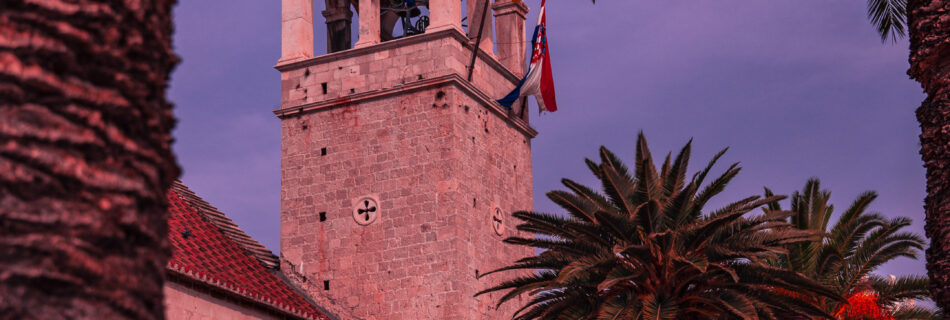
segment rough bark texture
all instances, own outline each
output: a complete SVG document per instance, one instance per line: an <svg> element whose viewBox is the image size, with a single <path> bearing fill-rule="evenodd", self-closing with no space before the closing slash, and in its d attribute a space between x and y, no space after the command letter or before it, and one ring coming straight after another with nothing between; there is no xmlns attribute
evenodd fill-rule
<svg viewBox="0 0 950 320"><path fill-rule="evenodd" d="M910 41L910 76L920 82L927 96L916 112L922 131L920 138L922 159L926 168L927 194L925 201L926 225L925 230L932 243L927 250L927 267L930 278L930 291L938 306L946 311L950 311L950 50L950 0L910 0L908 4L908 18Z"/></svg>
<svg viewBox="0 0 950 320"><path fill-rule="evenodd" d="M0 319L164 319L162 287L167 257L165 191L179 172L170 149L170 131L174 124L170 105L164 97L169 73L178 61L171 48L171 9L175 0L0 0Z"/></svg>

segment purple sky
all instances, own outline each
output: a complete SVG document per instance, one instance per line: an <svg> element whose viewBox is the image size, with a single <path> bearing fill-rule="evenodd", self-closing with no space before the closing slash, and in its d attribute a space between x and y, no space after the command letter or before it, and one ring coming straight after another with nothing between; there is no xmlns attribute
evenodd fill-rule
<svg viewBox="0 0 950 320"><path fill-rule="evenodd" d="M883 44L865 18L865 1L655 1L603 0L594 6L585 0L559 0L548 3L548 31L560 111L539 117L532 111L532 124L540 133L533 143L535 210L560 212L543 194L559 187L562 176L596 186L582 159L596 156L596 149L603 144L631 162L637 130L644 130L656 157L677 149L694 137L693 172L722 147L731 147L718 169L740 160L744 169L714 205L761 192L763 185L785 195L801 188L809 177L820 177L824 187L833 191L832 201L841 212L863 190L877 190L881 195L871 208L890 216L908 216L915 220L909 231L923 232L924 173L918 153L918 128L913 112L924 97L917 83L907 78L907 41ZM180 1L176 11L175 49L183 60L172 76L170 95L178 118L175 149L184 172L183 181L273 251L279 250L280 121L270 112L279 104L279 73L272 68L280 54L280 10L278 1L231 0L227 1ZM924 262L905 259L890 264L878 272L899 274L924 273ZM317 21L317 54L324 52L324 25ZM529 28L534 25L540 0L530 0Z"/></svg>

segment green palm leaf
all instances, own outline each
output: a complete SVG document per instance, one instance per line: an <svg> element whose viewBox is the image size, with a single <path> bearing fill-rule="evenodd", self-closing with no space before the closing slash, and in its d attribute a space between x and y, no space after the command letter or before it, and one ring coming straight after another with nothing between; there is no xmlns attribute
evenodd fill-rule
<svg viewBox="0 0 950 320"><path fill-rule="evenodd" d="M788 253L784 258L771 261L772 265L800 272L824 284L839 296L839 300L811 299L804 301L828 312L836 312L845 306L840 300L870 289L879 295L879 305L889 309L909 299L926 299L926 278L917 276L896 278L892 282L872 273L880 266L899 257L916 259L925 242L920 235L900 231L911 224L911 220L902 217L889 219L877 213L866 212L878 195L871 191L860 194L829 228L829 219L833 214L834 207L830 202L830 192L821 189L818 179L810 179L802 190L794 193L790 200L793 215L789 220L792 226L801 230L814 232L823 236L809 241L787 245ZM766 196L772 193L766 189Z"/></svg>
<svg viewBox="0 0 950 320"><path fill-rule="evenodd" d="M867 11L867 15L873 26L877 29L882 41L889 39L896 42L896 39L905 36L907 23L906 0L868 0Z"/></svg>
<svg viewBox="0 0 950 320"><path fill-rule="evenodd" d="M519 295L527 295L532 298L518 310L514 319L772 319L787 315L827 318L828 314L820 308L780 295L779 291L798 292L834 301L840 300L840 295L801 273L770 266L769 262L787 256L789 246L816 240L818 233L795 228L787 222L790 212L766 210L762 214L750 215L755 209L773 207L783 196L750 196L715 210L706 210L704 205L724 190L741 169L734 163L708 184L704 182L725 150L715 155L705 168L686 180L692 143L687 143L676 155L668 154L659 169L655 165L645 137L641 133L637 138L635 164L629 167L607 148L601 148L599 162L585 159L587 166L600 181L601 190L596 190L567 179L562 180L567 190L549 192L548 197L565 211L560 215L521 211L511 215L520 222L516 229L536 235L508 237L506 244L544 249L539 253L480 276L518 272L518 276L490 286L477 294L504 292L498 303L504 303Z"/></svg>

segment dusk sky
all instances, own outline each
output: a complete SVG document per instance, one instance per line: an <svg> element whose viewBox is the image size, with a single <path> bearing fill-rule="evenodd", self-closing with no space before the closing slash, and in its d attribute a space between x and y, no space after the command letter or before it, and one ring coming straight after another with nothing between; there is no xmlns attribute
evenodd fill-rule
<svg viewBox="0 0 950 320"><path fill-rule="evenodd" d="M540 133L532 143L536 211L559 212L559 208L544 197L545 192L559 188L564 176L599 188L583 162L584 157L597 157L597 148L603 144L632 164L637 131L644 130L654 155L660 157L694 139L691 173L701 168L719 148L730 148L718 167L720 173L732 162L741 162L742 172L710 208L761 192L764 185L783 195L801 189L808 177L820 177L840 213L864 190L875 190L881 195L870 208L889 216L910 216L915 224L906 230L923 234L924 171L919 155L919 129L913 112L924 97L917 83L907 78L907 40L883 44L865 17L865 1L737 0L701 1L656 1L602 0L595 5L586 0L553 0L548 2L548 32L559 111L538 116L533 106L531 123ZM280 56L280 1L230 0L226 1L180 1L175 12L175 48L183 60L172 75L170 98L176 105L175 149L186 185L232 218L239 226L276 253L279 249L280 123L271 111L280 104L279 72L272 68ZM922 253L919 261L900 259L882 268L878 273L925 274ZM322 0L316 0L316 54L325 53ZM528 30L533 28L541 0L529 0Z"/></svg>

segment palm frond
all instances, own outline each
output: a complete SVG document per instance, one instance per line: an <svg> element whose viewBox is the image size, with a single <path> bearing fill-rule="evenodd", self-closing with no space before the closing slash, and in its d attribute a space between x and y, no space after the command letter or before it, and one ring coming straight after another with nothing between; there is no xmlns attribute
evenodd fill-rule
<svg viewBox="0 0 950 320"><path fill-rule="evenodd" d="M907 0L868 0L867 9L867 14L868 18L879 34L883 43L889 39L893 41L906 35L907 15L906 8Z"/></svg>
<svg viewBox="0 0 950 320"><path fill-rule="evenodd" d="M783 196L749 196L715 210L703 208L741 171L735 163L708 184L703 183L726 149L714 156L704 168L686 180L692 141L686 144L675 157L668 153L659 169L654 163L645 137L641 132L638 136L634 166L628 167L607 148L600 148L600 162L584 160L601 184L601 190L596 190L567 179L561 180L568 190L548 192L548 197L566 212L561 215L523 211L513 212L512 217L520 221L516 228L535 237L518 236L505 239L506 244L543 249L541 253L491 271L481 276L518 272L516 276L477 293L504 292L499 304L525 293L533 298L519 309L514 319L679 319L712 318L775 319L783 316L828 317L826 311L802 301L780 298L779 291L799 292L832 301L841 300L840 295L800 273L770 266L769 262L783 259L790 253L786 247L818 240L816 231L795 229L787 220L792 212L769 210L757 215L748 214L759 208L775 208ZM532 275L523 274L533 268L540 273Z"/></svg>
<svg viewBox="0 0 950 320"><path fill-rule="evenodd" d="M888 305L904 301L908 299L921 300L925 300L929 299L929 293L927 287L930 280L924 276L909 276L895 277L893 280L875 275L871 275L867 281L869 286L877 293L882 304Z"/></svg>
<svg viewBox="0 0 950 320"><path fill-rule="evenodd" d="M919 306L900 306L891 311L891 316L897 320L940 320L945 319L941 311Z"/></svg>
<svg viewBox="0 0 950 320"><path fill-rule="evenodd" d="M880 266L899 257L916 258L925 243L923 238L916 234L899 231L912 223L909 219L900 217L889 219L880 214L867 211L878 195L872 191L865 192L858 196L840 216L829 230L828 223L834 207L830 202L830 191L820 189L820 182L816 179L810 179L802 190L792 194L791 207L794 214L790 221L796 228L820 233L824 236L807 242L789 245L787 257L770 261L775 266L800 271L827 286L841 297L851 297L869 290L878 297L876 303L884 307L909 299L923 299L926 295L926 277L903 277L896 281L888 281L871 274ZM846 303L831 300L813 299L808 302L829 312L839 312L846 309ZM768 189L765 194L772 194Z"/></svg>

